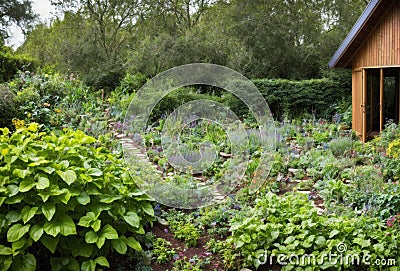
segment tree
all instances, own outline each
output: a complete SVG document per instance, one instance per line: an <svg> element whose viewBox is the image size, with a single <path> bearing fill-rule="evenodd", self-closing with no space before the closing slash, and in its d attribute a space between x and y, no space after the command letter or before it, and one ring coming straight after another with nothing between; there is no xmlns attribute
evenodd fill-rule
<svg viewBox="0 0 400 271"><path fill-rule="evenodd" d="M76 13L81 15L86 19L90 21L94 35L94 40L99 47L107 57L114 59L117 53L124 45L130 33L134 28L146 5L141 0L80 0L76 1L72 0L63 0L59 1L53 1L53 4L57 5L65 11L77 10Z"/></svg>
<svg viewBox="0 0 400 271"><path fill-rule="evenodd" d="M157 15L161 18L164 23L164 26L174 28L182 32L190 30L194 28L198 23L201 17L206 12L207 8L213 5L214 1L210 0L163 0L159 1L156 1L151 4L152 8L157 11Z"/></svg>
<svg viewBox="0 0 400 271"><path fill-rule="evenodd" d="M20 27L24 31L28 29L29 25L33 22L37 15L33 12L32 8L32 4L30 0L0 0L0 34L4 40L9 37L9 33L7 30L8 27L14 23Z"/></svg>
<svg viewBox="0 0 400 271"><path fill-rule="evenodd" d="M42 25L30 33L21 51L34 54L45 64L53 64L60 70L66 72L78 72L86 82L99 88L112 88L127 71L131 73L139 72L152 76L174 66L195 62L212 62L230 67L251 78L274 78L301 79L318 78L325 75L328 61L365 7L367 0L254 0L250 1L232 0L54 0L65 13L64 18L53 21L50 27Z"/></svg>

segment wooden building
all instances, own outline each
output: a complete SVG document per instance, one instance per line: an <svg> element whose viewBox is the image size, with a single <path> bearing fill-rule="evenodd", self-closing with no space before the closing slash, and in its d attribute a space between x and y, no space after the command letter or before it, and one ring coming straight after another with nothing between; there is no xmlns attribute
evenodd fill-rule
<svg viewBox="0 0 400 271"><path fill-rule="evenodd" d="M380 133L387 123L394 122L399 123L400 107L400 86L399 82L400 74L400 0L371 0L369 4L337 51L329 62L329 67L334 68L352 68L352 128L364 142L369 138Z"/></svg>

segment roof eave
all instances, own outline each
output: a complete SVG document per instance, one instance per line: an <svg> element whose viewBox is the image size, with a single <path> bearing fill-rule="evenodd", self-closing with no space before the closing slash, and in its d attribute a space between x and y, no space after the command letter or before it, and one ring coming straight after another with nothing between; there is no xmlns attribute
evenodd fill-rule
<svg viewBox="0 0 400 271"><path fill-rule="evenodd" d="M378 5L381 1L382 0L371 0L370 2L353 27L342 43L329 62L328 65L329 68L346 68L346 65L338 65L338 63L343 56L356 38L359 33L368 20L375 10Z"/></svg>

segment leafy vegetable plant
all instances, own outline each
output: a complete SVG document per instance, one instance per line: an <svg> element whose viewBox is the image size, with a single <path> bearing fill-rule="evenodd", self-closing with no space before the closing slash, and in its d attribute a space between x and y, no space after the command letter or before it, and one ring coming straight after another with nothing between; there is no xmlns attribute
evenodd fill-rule
<svg viewBox="0 0 400 271"><path fill-rule="evenodd" d="M141 250L141 246L134 236L145 233L143 226L154 219L154 213L149 197L139 190L131 178L118 155L101 146L97 140L79 131L66 130L55 133L39 132L38 124L33 123L26 127L22 128L11 134L7 128L0 129L0 249L0 264L1 270L68 270L95 270L97 266L109 267L109 263L106 257L110 252L125 254L128 249Z"/></svg>
<svg viewBox="0 0 400 271"><path fill-rule="evenodd" d="M234 220L231 227L232 236L228 239L229 243L233 244L245 261L247 266L253 266L257 267L262 264L266 264L265 255L275 255L275 261L280 254L285 256L296 255L300 257L306 255L316 259L318 264L308 263L299 263L291 262L286 265L282 266L282 270L288 270L302 268L306 270L320 270L330 268L336 270L342 268L358 270L367 266L361 262L359 266L353 266L347 263L342 264L338 261L321 261L325 255L341 255L346 256L345 252L354 255L358 255L361 259L366 255L371 264L377 259L394 259L398 263L400 259L398 252L399 231L394 227L386 227L379 218L371 218L364 216L352 217L332 215L318 215L316 210L308 201L307 196L302 194L288 193L281 197L268 192L264 197L258 199L255 206L251 211L253 216ZM397 270L395 266L389 266L387 270ZM346 251L341 250L344 246Z"/></svg>

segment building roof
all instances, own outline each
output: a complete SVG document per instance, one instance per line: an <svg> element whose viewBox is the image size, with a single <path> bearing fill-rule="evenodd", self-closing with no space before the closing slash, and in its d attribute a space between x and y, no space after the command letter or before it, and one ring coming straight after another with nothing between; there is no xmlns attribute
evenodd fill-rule
<svg viewBox="0 0 400 271"><path fill-rule="evenodd" d="M390 7L393 2L399 0L371 0L370 2L349 33L329 62L328 65L331 68L351 68L351 61L354 55L358 49L364 42L368 37L384 14Z"/></svg>

